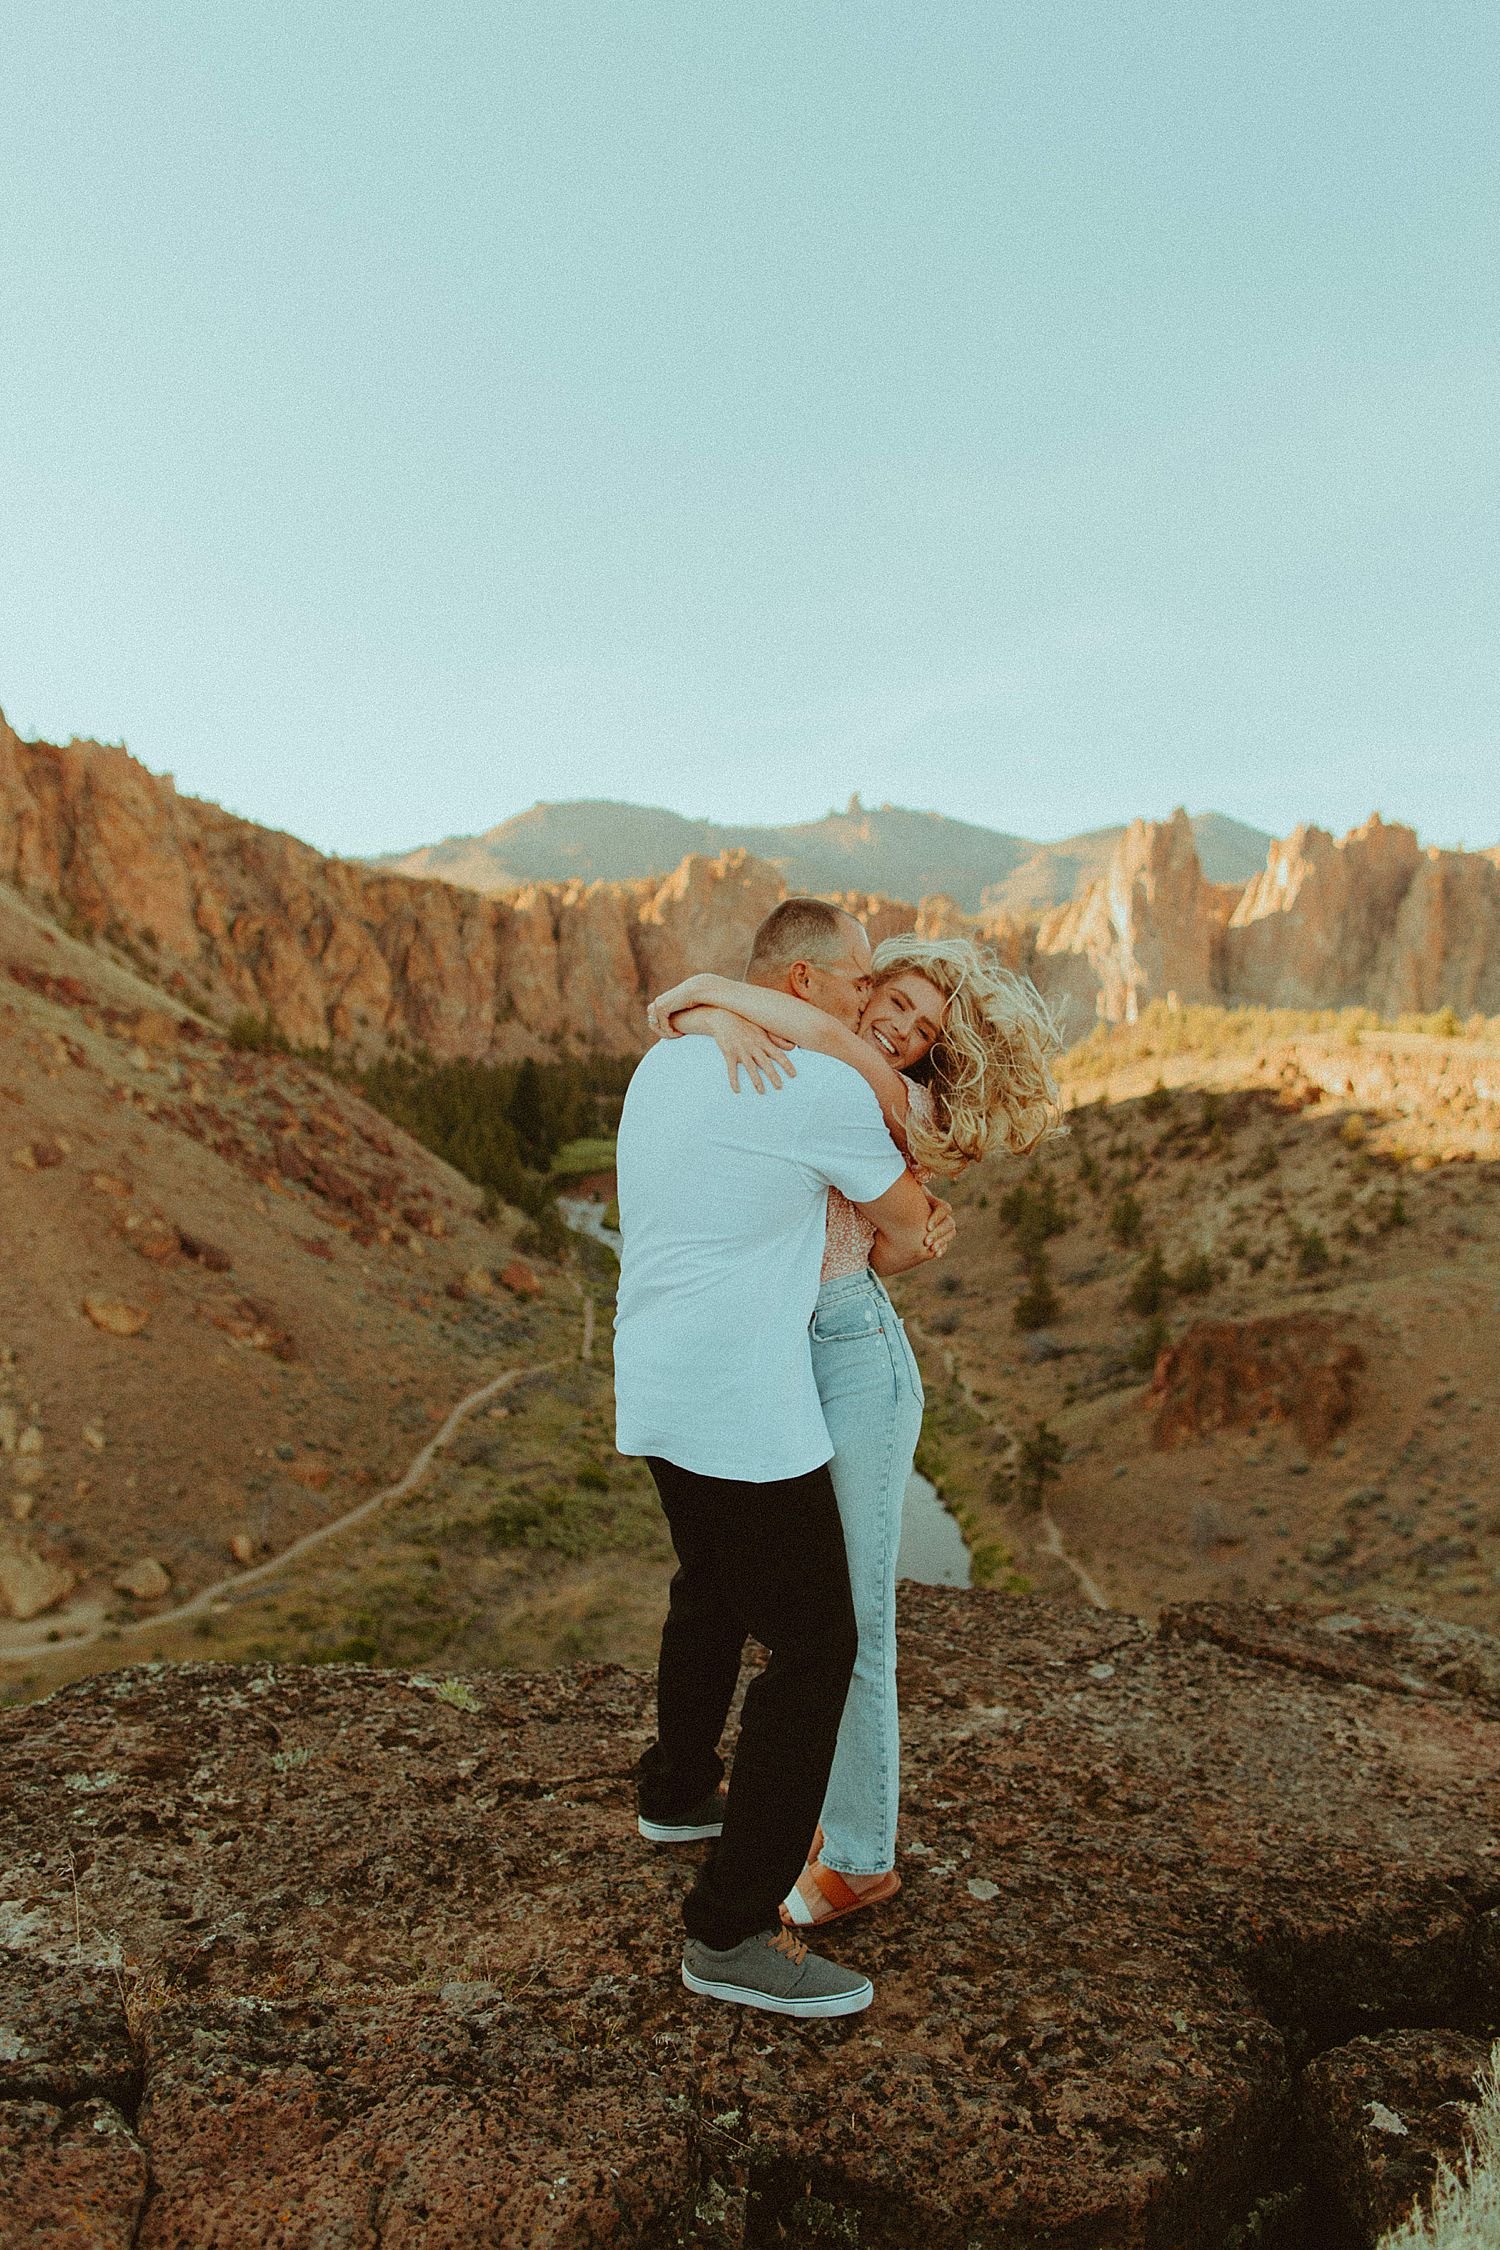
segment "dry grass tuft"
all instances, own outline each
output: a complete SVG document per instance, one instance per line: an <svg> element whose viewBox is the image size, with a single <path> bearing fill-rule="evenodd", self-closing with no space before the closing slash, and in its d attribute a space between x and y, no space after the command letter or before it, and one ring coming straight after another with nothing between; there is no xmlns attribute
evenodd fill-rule
<svg viewBox="0 0 1500 2250"><path fill-rule="evenodd" d="M1493 2250L1500 2241L1500 2044L1492 2047L1489 2065L1479 2078L1479 2099L1471 2111L1471 2143L1459 2172L1442 2165L1428 2212L1415 2209L1401 2225L1384 2237L1379 2250Z"/></svg>

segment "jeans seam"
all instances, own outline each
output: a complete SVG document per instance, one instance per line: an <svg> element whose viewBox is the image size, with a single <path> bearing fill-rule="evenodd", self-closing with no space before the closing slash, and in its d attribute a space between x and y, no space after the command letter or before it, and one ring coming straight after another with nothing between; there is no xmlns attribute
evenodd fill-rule
<svg viewBox="0 0 1500 2250"><path fill-rule="evenodd" d="M890 1639L892 1629L887 1587L893 1565L891 1488L904 1381L914 1406L920 1403L920 1390L913 1376L909 1349L898 1316L885 1297L873 1334L879 1334L886 1348L890 1414L887 1427L887 1448L881 1481L880 1547L879 1551L878 1672L882 1705L891 1692L887 1677L892 1655ZM887 1730L883 1725L877 1806L879 1832L882 1840L892 1825L892 1793L900 1785L886 1750ZM886 1867L837 1867L834 1861L824 1862L844 1874L880 1874ZM860 1340L825 1338L821 1342ZM899 1739L895 1755L899 1763Z"/></svg>

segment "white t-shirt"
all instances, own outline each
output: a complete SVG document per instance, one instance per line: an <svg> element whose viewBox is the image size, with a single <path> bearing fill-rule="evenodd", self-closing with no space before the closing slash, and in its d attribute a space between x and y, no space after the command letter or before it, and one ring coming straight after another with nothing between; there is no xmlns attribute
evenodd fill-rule
<svg viewBox="0 0 1500 2250"><path fill-rule="evenodd" d="M625 1455L656 1455L704 1475L759 1483L805 1474L833 1456L812 1372L808 1327L818 1293L829 1185L856 1202L871 1202L892 1187L905 1170L870 1086L851 1067L815 1052L796 1051L796 1077L759 1096L743 1077L736 1096L715 1042L689 1035L648 1051L632 1078L621 1121L617 1150L622 1259L615 1330L617 1447Z"/></svg>

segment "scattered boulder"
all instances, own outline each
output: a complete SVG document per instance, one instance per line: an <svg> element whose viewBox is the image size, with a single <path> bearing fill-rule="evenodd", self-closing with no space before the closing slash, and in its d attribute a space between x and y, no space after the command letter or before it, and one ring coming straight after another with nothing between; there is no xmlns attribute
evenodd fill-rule
<svg viewBox="0 0 1500 2250"><path fill-rule="evenodd" d="M18 1543L0 1543L0 1599L11 1617L22 1622L45 1613L65 1600L77 1583L76 1573L64 1563Z"/></svg>
<svg viewBox="0 0 1500 2250"><path fill-rule="evenodd" d="M177 1233L177 1242L182 1255L210 1272L223 1273L231 1270L232 1262L228 1254L202 1238L191 1235L179 1229Z"/></svg>
<svg viewBox="0 0 1500 2250"><path fill-rule="evenodd" d="M1414 2202L1429 2195L1441 2164L1460 2166L1478 2075L1488 2057L1488 2041L1449 2030L1401 2030L1358 2039L1317 2056L1304 2075L1302 2105L1312 2164L1334 2230L1359 2250L1375 2250L1382 2237L1405 2217Z"/></svg>
<svg viewBox="0 0 1500 2250"><path fill-rule="evenodd" d="M1158 1357L1147 1399L1156 1408L1153 1441L1163 1450L1223 1427L1245 1428L1264 1420L1291 1423L1309 1452L1321 1451L1351 1419L1357 1402L1356 1378L1367 1362L1359 1344L1339 1336L1331 1322L1313 1314L1293 1314L1242 1321L1200 1319Z"/></svg>
<svg viewBox="0 0 1500 2250"><path fill-rule="evenodd" d="M461 1277L461 1293L478 1297L489 1297L494 1295L496 1286L494 1276L488 1269L476 1265L466 1270Z"/></svg>
<svg viewBox="0 0 1500 2250"><path fill-rule="evenodd" d="M178 1044L179 1026L177 1018L159 1010L143 1008L135 1016L129 1027L140 1047L161 1050L171 1050Z"/></svg>
<svg viewBox="0 0 1500 2250"><path fill-rule="evenodd" d="M182 1253L176 1229L162 1222L148 1222L138 1229L133 1229L128 1238L138 1254L159 1265L173 1265L180 1261Z"/></svg>
<svg viewBox="0 0 1500 2250"><path fill-rule="evenodd" d="M212 1324L228 1335L254 1349L266 1351L281 1361L289 1361L296 1356L293 1338L279 1324L273 1310L261 1301L244 1296L228 1306L209 1312L208 1317Z"/></svg>
<svg viewBox="0 0 1500 2250"><path fill-rule="evenodd" d="M532 1267L517 1257L508 1262L499 1272L498 1279L503 1286L514 1294L527 1297L535 1297L541 1293L542 1283Z"/></svg>
<svg viewBox="0 0 1500 2250"><path fill-rule="evenodd" d="M150 1316L149 1311L126 1301L90 1294L82 1300L82 1310L92 1324L105 1333L123 1338L135 1337L147 1327Z"/></svg>
<svg viewBox="0 0 1500 2250"><path fill-rule="evenodd" d="M333 1470L329 1463L314 1459L293 1462L287 1472L290 1478L309 1491L320 1493L326 1490L332 1480Z"/></svg>
<svg viewBox="0 0 1500 2250"><path fill-rule="evenodd" d="M230 1553L234 1561L243 1566L248 1566L255 1560L256 1544L252 1536L248 1532L240 1531L231 1535L228 1543Z"/></svg>
<svg viewBox="0 0 1500 2250"><path fill-rule="evenodd" d="M39 1140L16 1148L12 1155L12 1163L19 1168L31 1171L39 1171L58 1167L64 1162L65 1152L64 1147L54 1141Z"/></svg>
<svg viewBox="0 0 1500 2250"><path fill-rule="evenodd" d="M159 1560L148 1556L137 1560L121 1571L114 1581L115 1590L127 1594L140 1601L158 1600L170 1591L172 1583L171 1575Z"/></svg>

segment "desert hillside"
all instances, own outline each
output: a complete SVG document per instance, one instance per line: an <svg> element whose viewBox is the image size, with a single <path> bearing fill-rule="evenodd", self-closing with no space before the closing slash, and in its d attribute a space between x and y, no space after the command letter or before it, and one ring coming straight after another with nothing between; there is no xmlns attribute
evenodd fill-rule
<svg viewBox="0 0 1500 2250"><path fill-rule="evenodd" d="M1175 1599L1390 1600L1455 1620L1500 1626L1500 1507L1490 1470L1500 1438L1500 1036L1473 1040L1247 1012L1155 1010L1137 1028L1098 1035L1067 1058L1068 1130L1023 1165L988 1164L957 1187L960 1237L946 1265L898 1284L928 1374L927 1462L966 1515L989 1569L1142 1613Z"/></svg>
<svg viewBox="0 0 1500 2250"><path fill-rule="evenodd" d="M238 1052L209 1024L0 893L0 1481L0 1677L23 1683L35 1662L86 1641L83 1663L113 1662L155 1646L130 1635L213 1585L216 1605L179 1630L201 1649L236 1602L236 1582L393 1484L458 1403L501 1376L546 1390L549 1368L578 1360L583 1305L580 1284L537 1257L516 1258L517 1212L481 1220L479 1192L337 1081L287 1056ZM341 1612L328 1645L353 1630Z"/></svg>

